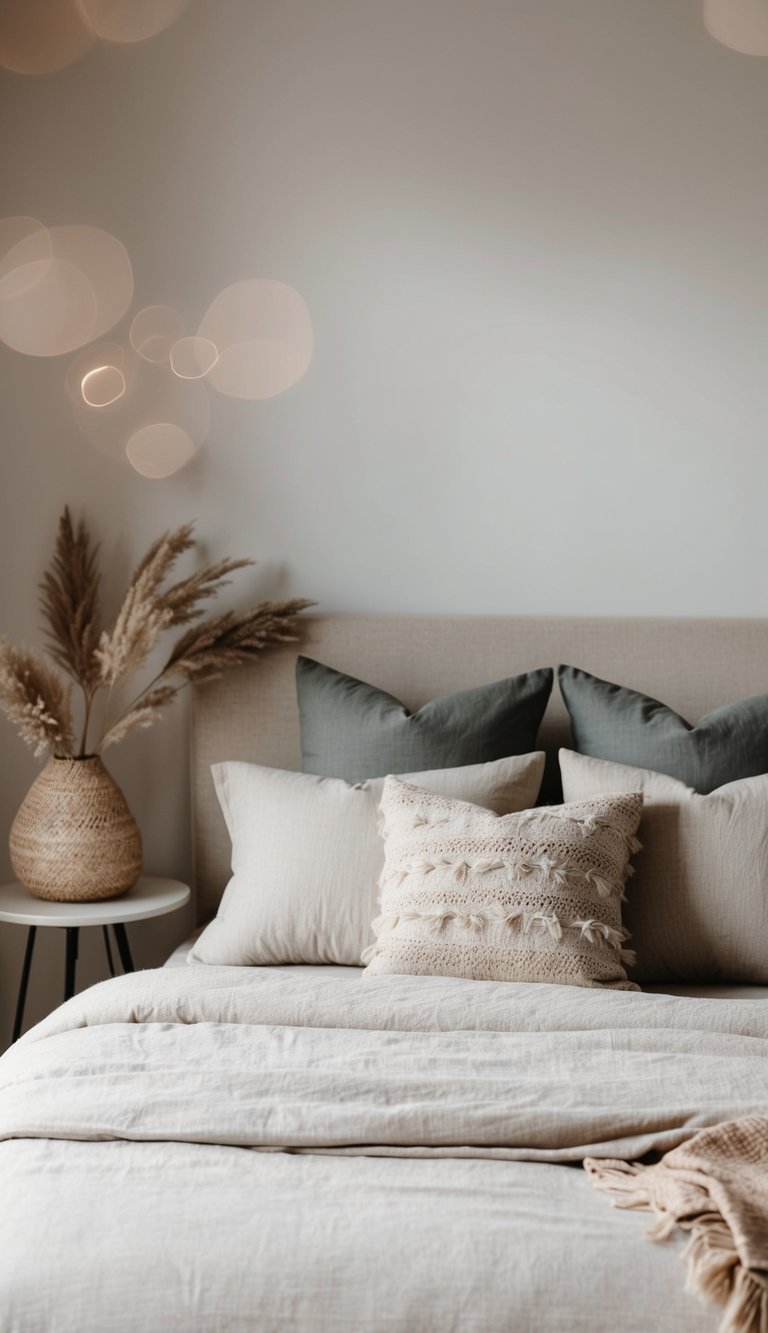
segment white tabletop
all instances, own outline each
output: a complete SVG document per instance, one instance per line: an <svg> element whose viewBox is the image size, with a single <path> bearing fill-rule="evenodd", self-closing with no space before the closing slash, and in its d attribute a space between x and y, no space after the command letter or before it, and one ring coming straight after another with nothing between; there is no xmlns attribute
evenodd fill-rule
<svg viewBox="0 0 768 1333"><path fill-rule="evenodd" d="M155 876L141 876L133 888L120 898L91 902L76 902L64 903L38 899L17 883L0 886L0 921L33 926L72 927L104 926L141 920L167 914L185 905L191 896L190 887L174 879Z"/></svg>

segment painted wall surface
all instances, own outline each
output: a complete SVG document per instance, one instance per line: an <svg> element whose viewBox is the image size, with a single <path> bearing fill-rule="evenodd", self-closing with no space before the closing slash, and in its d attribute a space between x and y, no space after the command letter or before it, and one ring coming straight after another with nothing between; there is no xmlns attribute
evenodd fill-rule
<svg viewBox="0 0 768 1333"><path fill-rule="evenodd" d="M260 404L216 398L209 441L185 472L154 484L97 453L76 428L63 387L68 358L28 359L0 346L0 399L3 419L0 506L0 629L39 646L36 588L63 503L86 515L101 542L112 600L151 537L191 517L197 520L202 558L245 553L261 562L230 591L240 603L261 595L310 595L328 609L433 612L764 615L768 609L766 358L768 351L768 62L723 47L706 34L697 0L194 0L178 22L145 44L97 46L69 69L42 78L0 73L0 213L103 226L124 241L135 265L136 308L168 302L197 320L216 291L238 278L277 277L302 292L313 317L317 349L307 375L288 393ZM184 715L115 749L110 763L143 827L150 869L184 876L189 872ZM0 723L0 878L9 877L4 834L37 766L5 722ZM22 931L0 926L0 1021L5 1032L20 965ZM43 941L30 1013L37 1017L59 992L63 940ZM186 924L176 917L134 931L140 961L156 962ZM96 940L84 946L83 982L103 974Z"/></svg>

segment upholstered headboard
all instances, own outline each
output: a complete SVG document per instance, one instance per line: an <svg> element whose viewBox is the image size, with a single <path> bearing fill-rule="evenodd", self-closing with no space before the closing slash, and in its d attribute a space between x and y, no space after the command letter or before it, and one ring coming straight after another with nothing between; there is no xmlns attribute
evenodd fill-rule
<svg viewBox="0 0 768 1333"><path fill-rule="evenodd" d="M229 840L214 792L209 765L233 758L294 770L301 767L294 670L299 651L391 692L413 708L438 695L488 682L529 669L568 663L662 699L692 722L720 705L768 690L768 620L712 620L473 617L423 617L351 614L306 617L303 641L265 654L255 666L243 668L194 692L192 752L192 810L198 920L212 916L229 876ZM541 746L551 752L570 741L567 716L556 685L541 732Z"/></svg>

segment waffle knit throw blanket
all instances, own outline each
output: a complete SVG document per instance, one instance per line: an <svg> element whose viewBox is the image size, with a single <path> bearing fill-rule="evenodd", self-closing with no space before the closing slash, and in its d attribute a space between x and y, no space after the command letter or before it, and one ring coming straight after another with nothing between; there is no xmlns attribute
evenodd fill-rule
<svg viewBox="0 0 768 1333"><path fill-rule="evenodd" d="M706 1300L726 1307L719 1333L768 1333L768 1116L750 1116L702 1130L684 1144L666 1153L658 1163L648 1166L611 1159L586 1158L584 1164L595 1188L616 1192L615 1206L652 1210L658 1218L649 1235L652 1240L663 1241L680 1228L691 1233L684 1255L688 1270L686 1289Z"/></svg>

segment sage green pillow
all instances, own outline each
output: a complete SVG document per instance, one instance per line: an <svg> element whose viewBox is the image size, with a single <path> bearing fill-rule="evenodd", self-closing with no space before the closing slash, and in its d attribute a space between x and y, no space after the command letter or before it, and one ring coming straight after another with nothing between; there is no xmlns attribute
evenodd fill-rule
<svg viewBox="0 0 768 1333"><path fill-rule="evenodd" d="M297 686L304 772L358 782L391 774L461 767L534 751L538 729L554 683L552 669L537 670L469 690L441 696L412 713L391 694L301 655L297 663Z"/></svg>
<svg viewBox="0 0 768 1333"><path fill-rule="evenodd" d="M708 794L727 783L768 773L768 695L755 696L721 708L706 715L694 726L661 702L636 691L602 680L572 666L560 666L558 672L561 692L570 716L575 750L584 755L669 775L701 794Z"/></svg>

